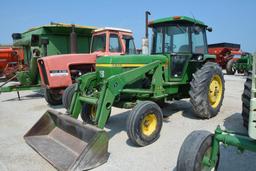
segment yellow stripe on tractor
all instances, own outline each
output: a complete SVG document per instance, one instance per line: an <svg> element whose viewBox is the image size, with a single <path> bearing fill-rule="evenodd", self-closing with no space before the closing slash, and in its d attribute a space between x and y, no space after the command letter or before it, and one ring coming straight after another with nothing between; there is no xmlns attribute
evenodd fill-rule
<svg viewBox="0 0 256 171"><path fill-rule="evenodd" d="M96 67L138 67L145 66L145 64L96 64Z"/></svg>

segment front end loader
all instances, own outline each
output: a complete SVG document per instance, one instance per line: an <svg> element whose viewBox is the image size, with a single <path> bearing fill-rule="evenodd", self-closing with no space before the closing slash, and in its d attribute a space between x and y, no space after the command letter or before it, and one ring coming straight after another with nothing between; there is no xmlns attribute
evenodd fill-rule
<svg viewBox="0 0 256 171"><path fill-rule="evenodd" d="M102 132L111 114L111 109L113 106L121 108L132 109L127 120L127 134L132 143L138 146L146 146L156 141L160 136L160 132L162 127L163 115L162 108L166 101L177 100L189 97L196 116L202 119L208 119L217 115L221 107L224 94L224 83L223 74L220 67L216 63L210 62L215 60L215 56L207 54L206 30L212 30L202 22L185 16L175 16L147 22L146 26L152 27L153 33L153 45L151 55L135 55L107 56L98 58L96 62L96 71L83 75L77 79L76 83L68 87L63 97L66 102L67 114L62 114L50 111L46 112L43 116L36 124L41 126L33 127L30 131L35 133L34 135L26 134L25 139L31 139L27 143L32 146L37 146L36 150L51 163L58 168L57 164L51 161L48 156L55 156L56 160L59 156L54 152L56 147L49 143L51 154L45 155L41 153L46 149L41 147L40 142L32 140L45 135L41 135L39 127L44 130L48 124L54 122L53 119L45 120L44 118L50 115L54 115L56 123L66 123L70 126L58 126L63 132L74 135L78 138L81 137L74 125L67 123L70 119L74 123L80 122L75 120L80 116L84 123L78 125L84 125L83 130L83 134L87 139L87 129L95 128L95 136L102 136L98 133ZM59 145L64 144L69 144L73 140L58 138ZM102 142L101 138L86 145ZM93 149L90 154L98 155ZM97 148L99 149L103 148L103 145ZM57 132L56 138L60 136ZM65 147L67 151L71 148ZM47 133L51 134L51 129ZM78 163L82 162L78 159Z"/></svg>
<svg viewBox="0 0 256 171"><path fill-rule="evenodd" d="M194 171L213 170L217 170L220 158L220 145L231 146L237 147L239 151L250 150L248 151L256 152L256 117L256 79L256 55L254 55L252 64L253 66L252 74L250 72L244 85L244 90L242 96L242 110L243 124L246 129L248 129L248 134L241 134L241 133L223 130L218 126L213 134L207 131L201 130L195 131L188 135L188 136L184 141L181 147L178 158L177 163L177 171Z"/></svg>

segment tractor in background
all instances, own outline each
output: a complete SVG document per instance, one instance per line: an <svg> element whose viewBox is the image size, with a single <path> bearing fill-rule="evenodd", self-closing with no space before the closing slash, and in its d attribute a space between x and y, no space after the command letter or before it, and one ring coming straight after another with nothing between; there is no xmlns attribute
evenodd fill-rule
<svg viewBox="0 0 256 171"><path fill-rule="evenodd" d="M110 116L112 106L121 108L132 109L127 119L127 133L130 140L134 145L141 146L146 146L156 141L160 136L163 119L163 113L161 107L168 101L189 98L194 110L196 116L202 119L208 119L217 115L221 107L224 95L224 82L222 70L217 64L209 61L215 60L215 55L208 55L206 32L213 30L200 21L184 16L175 16L155 20L150 22L146 21L146 27L151 27L153 31L152 49L151 54L143 55L135 54L131 55L107 56L101 57L96 60L96 71L87 73L77 78L77 82L74 86L74 91L70 88L68 92L62 96L71 105L67 107L67 114L62 114L53 110L48 110L30 130L25 134L24 138L27 143L55 167L60 170L87 170L98 166L106 162L109 156L108 149L108 135L103 129ZM78 116L82 117L83 123L77 120Z"/></svg>
<svg viewBox="0 0 256 171"><path fill-rule="evenodd" d="M221 69L226 69L227 74L231 74L232 70L232 65L230 65L231 63L229 62L233 57L236 54L240 54L240 44L226 43L217 43L215 44L209 44L208 47L209 54L213 54L216 55L216 63L220 65L223 68Z"/></svg>
<svg viewBox="0 0 256 171"><path fill-rule="evenodd" d="M74 47L78 47L76 53L89 53L90 49L90 44L92 32L96 27L90 27L77 25L73 25L60 23L50 23L52 24L33 28L23 33L16 33L12 34L13 42L13 46L17 46L23 48L24 57L24 61L22 65L26 66L24 70L17 71L15 76L3 83L0 87L0 92L6 92L17 91L19 99L19 91L26 90L37 90L41 88L40 82L40 78L38 69L37 60L42 57L47 56L59 54L63 54L74 53ZM18 84L10 86L4 86L9 82L15 80L13 79L18 79Z"/></svg>
<svg viewBox="0 0 256 171"><path fill-rule="evenodd" d="M86 73L95 71L96 58L100 56L118 55L131 54L136 54L136 50L135 45L133 39L132 31L130 30L118 28L107 27L94 30L92 34L90 53L84 54L68 54L56 55L42 58L38 59L38 64L41 81L42 86L45 88L45 98L47 102L51 105L58 105L62 103L62 94L70 90L64 91L67 87L75 83L76 79L80 76ZM67 107L69 105L65 98L63 101L63 105ZM69 87L74 91L75 86Z"/></svg>
<svg viewBox="0 0 256 171"><path fill-rule="evenodd" d="M15 47L11 47L0 47L0 77L5 77L5 79L9 79L13 77L16 73L19 69L19 71L27 69L26 68L26 66L24 64L24 55L23 48Z"/></svg>
<svg viewBox="0 0 256 171"><path fill-rule="evenodd" d="M244 86L244 90L242 96L242 113L243 123L244 127L248 130L248 134L243 134L236 132L231 131L223 130L218 126L216 129L214 135L210 132L202 130L194 131L187 136L182 145L179 154L177 161L177 171L194 171L213 170L217 170L220 158L220 145L231 146L237 147L239 151L243 152L245 150L256 152L256 102L256 55L254 55L252 62L253 69L251 73L250 71Z"/></svg>
<svg viewBox="0 0 256 171"><path fill-rule="evenodd" d="M229 61L227 65L228 65L230 69L228 73L228 74L232 75L236 73L236 72L240 74L248 75L248 74L252 69L252 63L253 55L251 53L245 52L241 52L237 54L234 54L233 58Z"/></svg>

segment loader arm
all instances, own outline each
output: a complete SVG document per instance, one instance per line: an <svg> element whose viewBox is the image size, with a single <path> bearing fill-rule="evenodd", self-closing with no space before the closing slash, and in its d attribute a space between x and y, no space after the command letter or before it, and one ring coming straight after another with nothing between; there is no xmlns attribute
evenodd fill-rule
<svg viewBox="0 0 256 171"><path fill-rule="evenodd" d="M158 89L154 92L152 89L152 93L155 95L162 94L159 92L157 92L162 90L163 79L160 75L162 71L161 69L162 65L160 65L161 61L155 61L145 65L141 67L135 68L125 72L112 76L105 80L100 93L99 94L99 99L91 96L83 95L82 92L86 92L86 90L93 81L96 80L96 73L90 73L85 75L79 79L79 83L77 87L76 86L76 91L73 97L69 113L75 118L78 117L82 109L83 104L86 103L93 104L97 106L96 115L94 122L96 122L99 128L104 128L105 124L110 113L110 110L112 106L116 96L120 94L125 86L126 85L136 80L149 71L154 70L153 78L152 83L153 89ZM158 75L158 77L155 76Z"/></svg>

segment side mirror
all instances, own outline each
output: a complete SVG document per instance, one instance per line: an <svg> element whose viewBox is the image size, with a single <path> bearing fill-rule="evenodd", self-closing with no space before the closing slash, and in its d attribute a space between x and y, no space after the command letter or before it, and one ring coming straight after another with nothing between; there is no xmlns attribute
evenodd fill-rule
<svg viewBox="0 0 256 171"><path fill-rule="evenodd" d="M213 28L212 30L212 27L207 27L206 30L210 32L212 32Z"/></svg>

